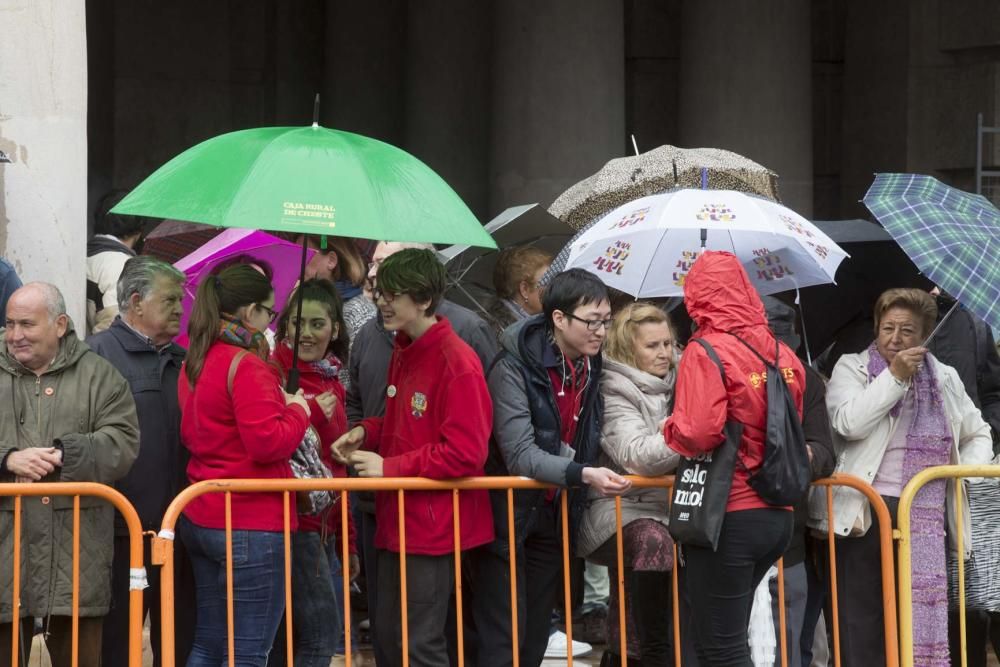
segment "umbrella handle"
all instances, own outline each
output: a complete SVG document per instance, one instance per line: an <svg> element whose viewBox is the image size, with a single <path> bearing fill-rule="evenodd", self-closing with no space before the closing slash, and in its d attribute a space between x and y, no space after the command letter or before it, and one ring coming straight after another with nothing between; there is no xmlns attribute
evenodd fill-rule
<svg viewBox="0 0 1000 667"><path fill-rule="evenodd" d="M934 337L941 329L942 327L952 314L957 308L959 304L957 298L956 301L936 326L929 336L924 340L921 346L926 348Z"/></svg>
<svg viewBox="0 0 1000 667"><path fill-rule="evenodd" d="M298 367L300 336L301 332L301 321L303 294L302 289L305 279L305 273L307 254L307 234L302 234L302 252L299 283L295 291L296 305L296 323L293 350L293 356L291 366L288 373L285 391L290 394L295 394L299 388L299 371Z"/></svg>

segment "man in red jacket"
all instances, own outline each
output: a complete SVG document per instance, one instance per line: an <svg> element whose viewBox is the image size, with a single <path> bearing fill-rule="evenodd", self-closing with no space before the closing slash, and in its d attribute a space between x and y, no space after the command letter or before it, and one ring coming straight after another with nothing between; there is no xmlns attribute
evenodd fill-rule
<svg viewBox="0 0 1000 667"><path fill-rule="evenodd" d="M442 479L483 475L492 421L492 406L480 360L474 351L454 333L448 320L434 315L446 287L444 268L430 250L406 249L391 256L379 267L374 295L386 329L397 332L387 380L385 417L370 417L335 442L332 448L335 457L353 465L361 477L419 477ZM405 498L408 635L409 660L411 665L448 666L448 639L445 631L454 584L452 496L450 492L409 492ZM376 497L377 599L374 624L383 629L379 640L390 645L385 653L393 665L401 664L402 645L400 616L399 517L396 493L379 492ZM461 492L459 505L462 551L493 541L492 518L487 491Z"/></svg>

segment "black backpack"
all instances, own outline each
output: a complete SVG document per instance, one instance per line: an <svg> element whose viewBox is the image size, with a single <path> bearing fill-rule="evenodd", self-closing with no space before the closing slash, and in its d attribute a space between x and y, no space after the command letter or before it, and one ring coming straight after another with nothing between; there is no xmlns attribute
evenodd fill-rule
<svg viewBox="0 0 1000 667"><path fill-rule="evenodd" d="M797 504L805 495L811 482L812 472L801 422L792 396L779 365L779 344L776 338L775 362L771 363L745 341L735 334L728 332L750 350L766 367L767 412L765 450L761 467L747 479L750 486L768 505L789 506Z"/></svg>

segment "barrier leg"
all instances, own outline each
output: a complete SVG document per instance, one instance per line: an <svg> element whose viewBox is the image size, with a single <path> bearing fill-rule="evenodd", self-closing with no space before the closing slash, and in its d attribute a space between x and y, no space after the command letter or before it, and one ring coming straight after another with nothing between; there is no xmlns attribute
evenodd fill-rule
<svg viewBox="0 0 1000 667"><path fill-rule="evenodd" d="M515 540L514 517L514 502L513 489L507 489L508 516L508 538L510 579L511 613L512 659L512 667L519 667L518 607Z"/></svg>
<svg viewBox="0 0 1000 667"><path fill-rule="evenodd" d="M454 558L457 640L457 655L458 667L464 667L464 633L462 576L461 559L461 535L460 518L459 489L454 489L453 496Z"/></svg>
<svg viewBox="0 0 1000 667"><path fill-rule="evenodd" d="M570 547L568 523L568 492L560 493L561 503L561 516L563 551L564 604L565 616L565 627L567 639L567 667L573 667L573 642L571 594L570 559Z"/></svg>

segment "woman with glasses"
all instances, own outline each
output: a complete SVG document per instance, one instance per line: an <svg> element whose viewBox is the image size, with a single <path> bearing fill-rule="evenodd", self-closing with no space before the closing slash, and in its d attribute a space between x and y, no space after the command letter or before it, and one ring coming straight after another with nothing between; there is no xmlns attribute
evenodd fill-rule
<svg viewBox="0 0 1000 667"><path fill-rule="evenodd" d="M311 411L301 392L291 396L282 391L277 369L268 363L270 350L263 331L274 318L274 296L267 266L234 264L204 279L199 285L188 329L190 346L177 391L182 409L181 438L191 455L187 474L191 483L212 479L251 478L292 478L289 460L306 433ZM264 666L284 609L283 494L233 494L228 512L225 495L211 492L187 504L177 529L190 557L196 584L197 606L196 634L187 667L218 666L227 660L227 516L231 521L232 594L235 607L233 637L235 664ZM292 512L290 529L296 529L296 516Z"/></svg>
<svg viewBox="0 0 1000 667"><path fill-rule="evenodd" d="M601 453L597 463L622 474L654 476L669 474L678 465L679 456L663 444L662 427L672 407L677 355L674 344L674 332L665 313L654 305L637 301L618 312L608 332L600 389L604 400L604 419L601 431ZM668 496L666 488L634 488L621 495L625 598L628 602L628 663L641 660L643 667L660 667L671 665L670 581L673 564L673 544L667 529ZM614 500L591 489L580 532L578 552L588 560L611 568L613 582L617 582L616 515ZM608 647L601 665L621 664L618 610L618 587L612 584L607 623Z"/></svg>
<svg viewBox="0 0 1000 667"><path fill-rule="evenodd" d="M493 284L496 291L496 297L489 306L489 315L498 337L510 325L522 319L542 312L541 289L539 282L552 263L552 256L540 249L530 246L521 246L500 251L493 273Z"/></svg>

